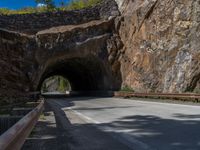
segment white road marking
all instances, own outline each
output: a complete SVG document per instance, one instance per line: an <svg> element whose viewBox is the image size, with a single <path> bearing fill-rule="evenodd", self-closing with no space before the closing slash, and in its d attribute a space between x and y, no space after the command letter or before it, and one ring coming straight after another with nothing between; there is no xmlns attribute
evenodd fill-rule
<svg viewBox="0 0 200 150"><path fill-rule="evenodd" d="M74 110L70 107L64 109L66 110L67 109L72 111L74 113L82 118L89 123L100 124L102 123L100 122L95 120L85 115L84 115L81 113L75 110Z"/></svg>
<svg viewBox="0 0 200 150"><path fill-rule="evenodd" d="M116 139L120 142L123 143L132 149L137 150L150 150L154 149L147 144L139 140L138 139L136 135L132 132L128 130L124 130L122 129L118 130L113 127L111 127L104 125L105 122L98 121L91 118L93 118L97 119L94 117L90 118L90 117L87 116L91 114L80 113L82 112L78 110L75 110L77 106L67 107L66 107L65 103L61 102L55 100L54 102L61 106L62 106L63 110L64 111L68 109L69 110L73 113L79 116L88 123L95 124L93 125L102 131L103 131L107 133L111 136ZM114 100L110 102L112 103L115 99L117 104L118 101L120 106L121 104L122 106L123 100L125 105L135 105L140 107L140 105L149 106L149 107L147 112L144 111L145 116L148 113L152 113L157 116L165 117L168 119L172 119L173 112L174 113L176 113L176 110L184 115L183 113L190 115L190 111L190 110L194 110L191 113L196 113L193 115L197 115L197 113L195 110L199 110L200 106L198 106L183 104L166 103L158 102L147 101L135 100L114 98L108 98L105 100ZM155 114L153 113L157 111L153 108L157 109L162 112L163 108L165 112L168 108L173 111L171 112L166 112L159 114L158 112ZM143 115L143 113L141 113L136 108L136 114L138 114L138 112ZM102 107L102 103L98 103L98 101L97 100L97 105L101 105ZM131 101L133 102L131 103L127 103ZM75 101L73 105L76 105ZM180 111L178 111L180 107L181 108ZM190 119L194 119L196 118L192 118ZM85 105L81 106L84 107ZM79 105L79 103L76 104ZM112 115L112 114L113 113L109 114ZM157 147L157 146L158 145L154 146ZM104 102L103 105L104 107ZM93 109L93 104L92 107ZM167 115L164 114L166 113Z"/></svg>
<svg viewBox="0 0 200 150"><path fill-rule="evenodd" d="M98 121L97 121L73 109L72 107L68 107L63 109L67 110L67 109L71 111L83 119L88 123L94 123L98 129L102 130L102 131L106 132L114 138L126 145L130 148L134 150L154 150L152 149L146 144L141 141L138 140L131 135L130 135L127 133L123 131L119 132L117 132L113 129L105 126L104 127L100 126L97 125L103 123Z"/></svg>

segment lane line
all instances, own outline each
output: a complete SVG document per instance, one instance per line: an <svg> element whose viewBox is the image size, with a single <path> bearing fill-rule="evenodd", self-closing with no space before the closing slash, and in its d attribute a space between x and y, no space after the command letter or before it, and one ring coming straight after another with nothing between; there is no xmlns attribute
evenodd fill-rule
<svg viewBox="0 0 200 150"><path fill-rule="evenodd" d="M100 122L89 117L84 114L79 112L75 110L74 111L75 107L65 107L67 106L63 103L67 101L60 101L54 100L54 102L63 107L64 110L62 111L68 110L72 111L75 114L79 116L84 120L89 123L93 123L95 127L96 127L102 131L106 132L107 133L111 136L116 139L120 142L123 143L132 149L137 150L153 150L150 146L137 139L135 136L128 133L124 132L124 130L120 131L110 127L106 126L100 126L105 122ZM112 98L108 98L108 102L110 100L116 100L122 102L119 104L123 103L124 100L131 101L133 105L138 103L139 104L148 105L149 104L154 105L152 104L157 104L157 106L164 106L162 107L171 106L176 106L187 109L188 108L193 109L191 108L199 109L200 107L200 106L189 105L181 104L165 103L159 102L145 101L126 99ZM129 103L127 102L125 101L125 103ZM172 109L176 109L178 108L174 108Z"/></svg>
<svg viewBox="0 0 200 150"><path fill-rule="evenodd" d="M81 113L75 110L74 110L70 107L64 109L66 110L67 109L71 111L82 118L89 123L100 124L102 123L100 122L95 120L85 115L84 115Z"/></svg>
<svg viewBox="0 0 200 150"><path fill-rule="evenodd" d="M119 132L114 131L112 128L105 126L97 126L103 123L98 121L97 121L73 109L72 107L68 107L63 109L68 110L69 110L83 119L88 123L93 123L96 127L102 131L106 132L107 133L112 137L120 142L124 144L130 148L134 150L155 150L151 148L149 148L151 147L141 141L138 140L131 135L127 134L129 133L124 133L123 131Z"/></svg>

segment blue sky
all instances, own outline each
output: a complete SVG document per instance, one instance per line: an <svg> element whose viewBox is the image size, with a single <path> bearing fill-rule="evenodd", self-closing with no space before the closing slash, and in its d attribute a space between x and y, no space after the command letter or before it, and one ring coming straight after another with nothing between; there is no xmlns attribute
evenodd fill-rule
<svg viewBox="0 0 200 150"><path fill-rule="evenodd" d="M28 6L36 7L37 5L34 0L0 0L0 8L4 8L15 9L19 9L25 7L30 7ZM62 0L55 0L53 1L57 4L55 5L59 5L59 4ZM70 0L63 0L65 2L67 2Z"/></svg>

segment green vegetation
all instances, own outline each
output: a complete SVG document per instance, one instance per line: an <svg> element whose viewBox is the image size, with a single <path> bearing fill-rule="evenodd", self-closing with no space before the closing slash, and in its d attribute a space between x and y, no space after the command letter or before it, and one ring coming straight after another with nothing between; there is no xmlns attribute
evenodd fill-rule
<svg viewBox="0 0 200 150"><path fill-rule="evenodd" d="M71 10L75 10L91 7L101 2L101 0L73 0L68 4L66 5L62 2L61 1L60 7L56 7L53 0L34 0L37 2L35 3L40 3L44 4L44 6L38 7L28 7L17 10L12 10L5 8L0 8L0 14L6 15L19 14L23 14L40 13L46 12L59 11Z"/></svg>
<svg viewBox="0 0 200 150"><path fill-rule="evenodd" d="M42 113L39 118L41 120L46 120L44 113Z"/></svg>
<svg viewBox="0 0 200 150"><path fill-rule="evenodd" d="M200 88L196 88L194 91L194 93L200 94Z"/></svg>
<svg viewBox="0 0 200 150"><path fill-rule="evenodd" d="M65 11L66 10L74 10L86 8L91 7L101 2L101 0L85 0L87 1L83 0L76 0L72 1L69 5L63 7Z"/></svg>
<svg viewBox="0 0 200 150"><path fill-rule="evenodd" d="M24 8L17 10L12 10L5 8L0 8L0 14L6 15L19 14L19 15L22 14L27 14L36 13L40 13L47 12L48 11L46 7L36 7L38 8L30 7L26 7L28 8Z"/></svg>
<svg viewBox="0 0 200 150"><path fill-rule="evenodd" d="M53 92L57 91L63 93L70 90L70 85L67 79L66 79L61 76L53 76L49 78L44 81L42 86L41 90L43 93L48 92Z"/></svg>
<svg viewBox="0 0 200 150"><path fill-rule="evenodd" d="M57 79L59 80L58 84L59 82L58 91L63 92L68 91L66 90L70 90L70 89L69 85L70 87L68 80L64 79L66 78L60 77Z"/></svg>
<svg viewBox="0 0 200 150"><path fill-rule="evenodd" d="M126 85L127 86L122 87L121 90L121 91L128 92L134 92L134 90L130 87Z"/></svg>

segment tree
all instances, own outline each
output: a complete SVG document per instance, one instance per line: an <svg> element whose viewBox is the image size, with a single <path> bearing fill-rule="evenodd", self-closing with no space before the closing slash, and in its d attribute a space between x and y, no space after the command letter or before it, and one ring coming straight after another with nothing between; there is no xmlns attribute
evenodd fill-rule
<svg viewBox="0 0 200 150"><path fill-rule="evenodd" d="M51 10L55 9L55 5L53 0L35 0L36 3L41 3L46 5L47 9L47 10Z"/></svg>
<svg viewBox="0 0 200 150"><path fill-rule="evenodd" d="M61 7L64 7L65 4L63 0L60 2Z"/></svg>

